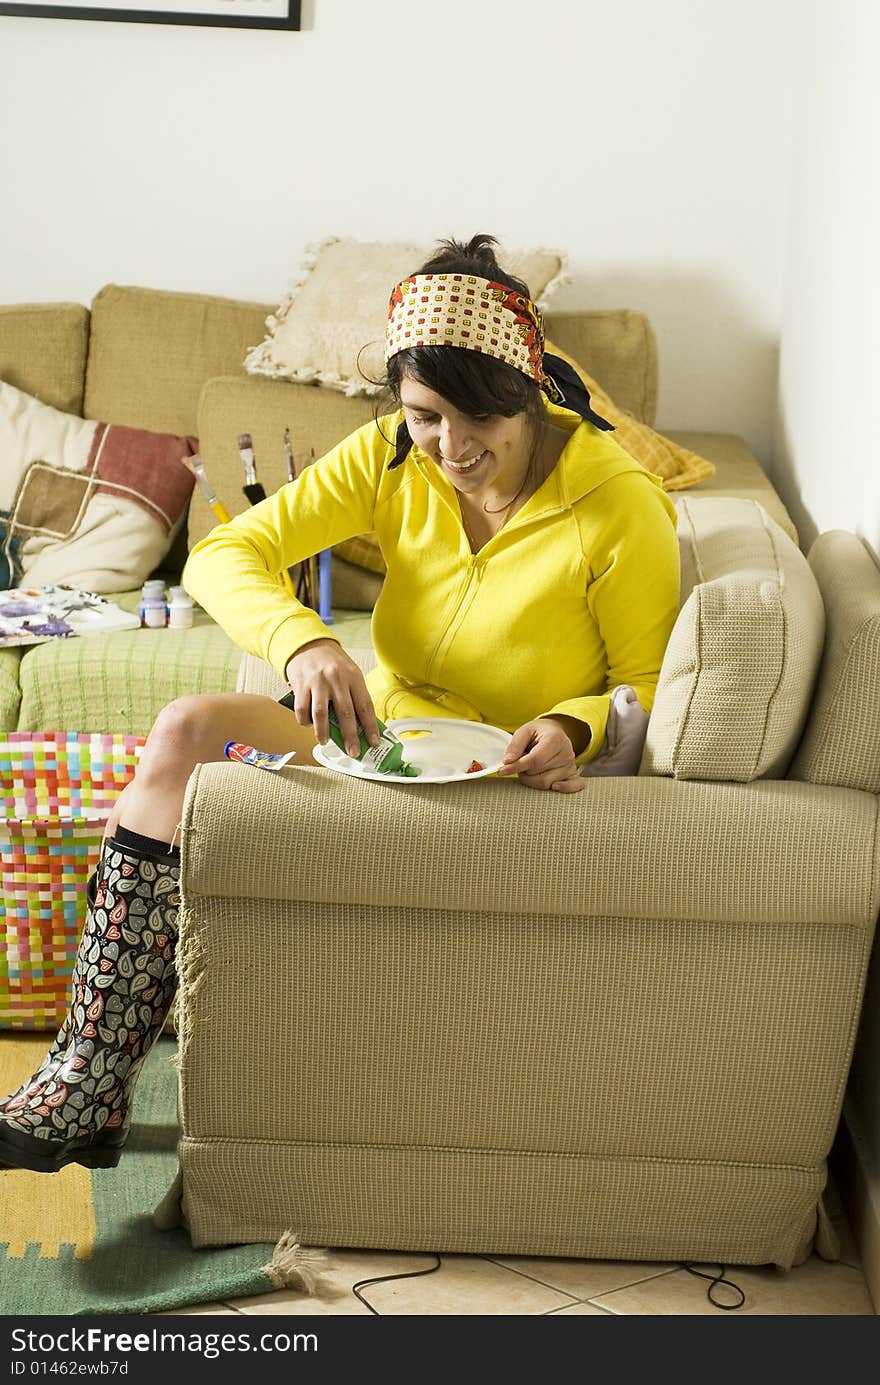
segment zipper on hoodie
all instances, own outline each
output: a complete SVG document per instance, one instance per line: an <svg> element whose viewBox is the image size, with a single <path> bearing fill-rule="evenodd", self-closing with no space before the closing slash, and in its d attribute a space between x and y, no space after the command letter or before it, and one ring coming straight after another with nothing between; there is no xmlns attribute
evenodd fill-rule
<svg viewBox="0 0 880 1385"><path fill-rule="evenodd" d="M443 490L437 487L433 472L423 472L437 491L441 500L455 519L468 554L465 578L453 611L432 652L426 666L426 682L433 683L437 664L442 655L446 653L476 595L486 564L486 552L500 535L519 526L532 524L545 518L550 514L557 514L566 509L565 503L558 503L549 509L544 508L537 514L520 521L520 512L482 547L478 554L471 551L458 504L453 508Z"/></svg>
<svg viewBox="0 0 880 1385"><path fill-rule="evenodd" d="M479 555L471 553L461 590L454 609L434 648L427 665L426 674L426 681L433 682L437 663L446 652L461 625L476 594L486 565L479 560Z"/></svg>

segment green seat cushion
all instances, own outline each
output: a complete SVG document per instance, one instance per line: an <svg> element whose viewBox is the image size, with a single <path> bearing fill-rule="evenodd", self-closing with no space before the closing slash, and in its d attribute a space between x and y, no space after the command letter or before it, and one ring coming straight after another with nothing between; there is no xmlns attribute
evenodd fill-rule
<svg viewBox="0 0 880 1385"><path fill-rule="evenodd" d="M234 692L242 650L202 611L196 610L192 629L138 629L50 642L25 650L20 666L21 705L17 729L123 733L146 735L161 708L178 696L190 693ZM137 610L139 591L111 598L126 609Z"/></svg>
<svg viewBox="0 0 880 1385"><path fill-rule="evenodd" d="M242 650L202 611L196 607L192 629L137 629L49 642L29 648L0 650L0 730L108 732L146 735L163 705L187 693L235 692ZM334 632L348 649L370 649L370 614L358 611L336 610ZM114 594L110 599L127 611L137 611L141 591Z"/></svg>
<svg viewBox="0 0 880 1385"><path fill-rule="evenodd" d="M362 650L372 648L371 622L372 617L370 612L334 608L334 623L330 630L340 641L346 650Z"/></svg>
<svg viewBox="0 0 880 1385"><path fill-rule="evenodd" d="M19 668L22 650L19 646L0 650L0 733L17 729L20 703Z"/></svg>

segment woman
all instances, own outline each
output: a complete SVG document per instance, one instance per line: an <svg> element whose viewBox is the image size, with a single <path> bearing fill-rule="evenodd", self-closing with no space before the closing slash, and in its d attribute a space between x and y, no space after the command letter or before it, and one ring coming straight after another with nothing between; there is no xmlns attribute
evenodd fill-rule
<svg viewBox="0 0 880 1385"><path fill-rule="evenodd" d="M651 707L664 651L678 608L679 574L674 510L657 480L621 451L572 370L544 352L543 321L524 284L500 270L488 236L450 242L391 293L386 335L387 382L397 411L357 431L274 496L214 531L193 549L183 576L185 586L242 647L270 660L291 686L293 709L267 697L232 694L182 697L161 711L144 748L137 773L118 801L90 893L90 907L73 979L71 1011L38 1073L0 1105L0 1163L51 1172L70 1162L102 1167L115 1166L128 1130L133 1081L166 1016L175 991L179 853L174 846L187 781L195 764L222 759L226 742L235 740L310 760L315 741L326 742L331 701L350 751L358 754L357 722L375 744L379 717L441 715L486 721L513 732L501 773L538 789L570 794L586 788L580 767L600 763L614 690L622 685L643 723ZM308 555L368 530L377 532L388 570L372 623L378 667L366 678L314 612L291 600L278 575Z"/></svg>

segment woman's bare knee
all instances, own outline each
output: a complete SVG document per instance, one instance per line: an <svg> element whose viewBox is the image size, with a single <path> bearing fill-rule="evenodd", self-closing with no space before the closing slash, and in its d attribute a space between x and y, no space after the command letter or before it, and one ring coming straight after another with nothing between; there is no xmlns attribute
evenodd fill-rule
<svg viewBox="0 0 880 1385"><path fill-rule="evenodd" d="M219 742L215 701L210 695L183 695L168 704L159 713L149 734L142 756L142 764L149 764L160 756L169 765L175 763L181 767L188 762L187 776L195 764L222 757L223 747Z"/></svg>
<svg viewBox="0 0 880 1385"><path fill-rule="evenodd" d="M299 725L294 713L271 698L258 695L233 693L184 695L167 704L157 716L142 753L138 775L158 781L185 781L197 764L224 760L225 746L231 741L239 741L273 752L295 751L300 762L314 764L310 751L315 743L312 727Z"/></svg>
<svg viewBox="0 0 880 1385"><path fill-rule="evenodd" d="M110 818L112 828L119 824L142 832L149 831L144 825L153 818L162 824L165 833L179 821L187 782L196 764L218 757L215 742L210 733L211 717L207 715L210 698L187 694L165 706L157 716L140 756L134 779L126 787Z"/></svg>
<svg viewBox="0 0 880 1385"><path fill-rule="evenodd" d="M234 694L187 694L166 705L158 714L142 751L135 777L126 788L110 820L113 827L117 825L164 839L169 837L180 819L187 783L196 764L223 760L225 747L229 741L243 741L269 751L296 750L298 763L315 764L310 753L315 739L310 727L300 727L294 713L267 696Z"/></svg>

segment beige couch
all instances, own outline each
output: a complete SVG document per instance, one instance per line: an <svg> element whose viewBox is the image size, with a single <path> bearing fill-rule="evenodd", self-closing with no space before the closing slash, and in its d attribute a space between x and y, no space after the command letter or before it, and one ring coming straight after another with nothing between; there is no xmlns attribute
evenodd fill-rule
<svg viewBox="0 0 880 1385"><path fill-rule="evenodd" d="M697 778L675 757L634 779L594 781L583 794L561 800L503 780L413 789L351 783L318 768L297 767L278 779L230 765L201 766L192 777L185 810L181 986L181 1210L196 1244L275 1240L288 1229L304 1243L789 1265L817 1247L834 1253L822 1202L827 1156L840 1113L878 905L877 805L880 792L880 726L872 697L879 670L880 575L865 549L850 534L822 535L810 556L827 624L823 663L802 692L807 713L799 748L786 747L781 777ZM95 417L198 435L212 481L232 509L244 507L235 435L251 430L266 488L284 480L280 438L288 425L301 458L369 418L370 405L319 388L246 378L237 363L263 332L264 307L108 287L87 314L78 308L80 348L65 404ZM652 421L657 363L649 324L635 313L551 317L553 339L588 367L621 405ZM94 637L33 651L15 665L19 696L25 679L53 687L42 714L125 718L135 665L98 708L63 702L59 685L114 662ZM687 494L751 497L791 535L793 528L776 494L740 439L688 433L679 438L717 463L717 477ZM166 632L136 632L132 643L154 633L152 698L179 690ZM369 605L374 580L336 564L336 604ZM367 617L338 609L336 629L365 662L370 656ZM199 494L190 508L190 541L214 521ZM247 661L239 685L271 687L267 671ZM19 384L32 390L47 352L33 351ZM234 651L212 682L228 687L240 664ZM694 571L697 602L721 590ZM187 685L200 674L188 655L179 680ZM782 624L778 655L792 631Z"/></svg>
<svg viewBox="0 0 880 1385"><path fill-rule="evenodd" d="M650 776L594 782L572 799L536 793L506 781L402 789L345 780L304 766L281 780L218 764L199 767L190 783L184 818L181 1110L182 1212L196 1244L272 1240L288 1229L304 1244L624 1259L793 1264L815 1249L836 1254L822 1202L827 1160L841 1109L880 894L877 851L880 729L876 709L880 576L864 549L848 534L830 534L812 554L828 621L828 640L804 739L788 778L726 784Z"/></svg>

